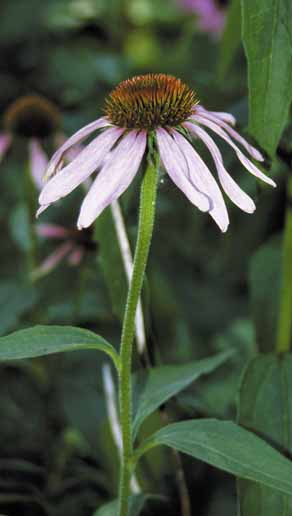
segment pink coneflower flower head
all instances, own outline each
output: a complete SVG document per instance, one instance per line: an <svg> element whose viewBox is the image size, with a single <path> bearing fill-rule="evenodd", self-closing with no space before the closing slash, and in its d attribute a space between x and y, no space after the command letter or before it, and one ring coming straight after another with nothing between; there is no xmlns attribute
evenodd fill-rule
<svg viewBox="0 0 292 516"><path fill-rule="evenodd" d="M216 37L220 36L224 28L226 17L226 8L228 4L228 0L180 0L180 4L185 8L193 12L197 15L198 19L198 26L201 31L209 34Z"/></svg>
<svg viewBox="0 0 292 516"><path fill-rule="evenodd" d="M92 174L97 171L97 175L82 203L77 225L79 229L89 227L103 210L122 195L134 178L147 151L148 136L154 137L164 170L179 189L183 192L190 202L203 212L208 212L224 233L227 229L229 222L228 213L221 190L209 169L195 149L196 139L202 140L210 152L213 158L220 186L231 200L245 212L251 213L256 209L253 200L239 187L225 168L220 150L209 133L214 133L230 145L245 168L252 174L269 184L275 186L274 182L268 177L245 155L243 148L254 160L263 161L261 153L240 136L233 128L235 121L234 117L227 113L209 111L199 105L195 93L179 79L165 74L147 74L124 81L111 93L106 101L106 116L95 121L78 131L53 155L48 168L49 180L42 190L39 198L40 206L38 214L45 210L49 205L69 194ZM96 130L100 133L87 145L73 161L62 168L63 155L74 145L78 143Z"/></svg>
<svg viewBox="0 0 292 516"><path fill-rule="evenodd" d="M27 95L19 98L8 107L3 118L4 131L0 135L0 159L5 154L12 142L13 138L21 138L26 140L28 144L29 159L31 172L36 185L40 188L42 184L42 177L48 165L48 159L43 144L46 140L56 135L59 126L60 116L58 109L52 102L39 95Z"/></svg>

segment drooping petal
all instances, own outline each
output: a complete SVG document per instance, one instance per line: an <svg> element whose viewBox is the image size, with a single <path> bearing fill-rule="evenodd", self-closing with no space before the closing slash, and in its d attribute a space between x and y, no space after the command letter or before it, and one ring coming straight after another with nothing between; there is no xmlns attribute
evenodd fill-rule
<svg viewBox="0 0 292 516"><path fill-rule="evenodd" d="M34 182L36 186L40 191L44 185L43 180L48 164L48 158L45 152L40 143L37 139L34 138L29 141L30 168L31 174Z"/></svg>
<svg viewBox="0 0 292 516"><path fill-rule="evenodd" d="M223 139L234 149L236 153L238 158L248 171L253 175L270 185L276 188L276 183L270 178L260 171L241 151L237 146L225 132L222 128L212 121L204 117L198 116L197 115L192 119L200 124L205 126L211 129Z"/></svg>
<svg viewBox="0 0 292 516"><path fill-rule="evenodd" d="M76 246L76 247L69 255L67 259L67 261L69 264L69 265L74 267L79 265L81 262L85 254L85 250L80 246Z"/></svg>
<svg viewBox="0 0 292 516"><path fill-rule="evenodd" d="M215 163L220 183L222 187L228 196L239 208L248 213L252 213L255 211L256 207L252 199L240 188L227 171L224 166L221 153L218 147L206 131L197 125L190 123L184 123L185 127L193 134L200 138L204 142L211 154Z"/></svg>
<svg viewBox="0 0 292 516"><path fill-rule="evenodd" d="M0 161L4 156L9 148L11 144L12 139L11 135L3 133L0 133Z"/></svg>
<svg viewBox="0 0 292 516"><path fill-rule="evenodd" d="M43 213L50 205L51 204L44 204L46 205L41 205L38 209L36 213L36 218L38 218L42 212Z"/></svg>
<svg viewBox="0 0 292 516"><path fill-rule="evenodd" d="M174 137L183 153L188 165L190 179L197 188L207 193L212 200L213 205L209 213L215 221L223 233L227 230L229 223L229 219L227 209L220 189L208 168L199 155L186 139L186 138L177 132L174 132Z"/></svg>
<svg viewBox="0 0 292 516"><path fill-rule="evenodd" d="M179 147L175 141L165 129L159 128L156 132L159 151L162 162L168 175L179 189L184 193L191 203L195 205L199 209L204 212L211 210L211 199L206 194L206 192L201 190L189 180L187 166L185 159Z"/></svg>
<svg viewBox="0 0 292 516"><path fill-rule="evenodd" d="M103 167L93 183L82 204L77 225L79 230L90 226L103 210L122 195L132 181L138 170L146 148L147 136L144 130L137 134L137 131L132 131L124 136L112 153L110 160L106 161Z"/></svg>
<svg viewBox="0 0 292 516"><path fill-rule="evenodd" d="M70 162L74 160L83 149L85 144L81 143L76 143L76 144L72 146L66 151L65 151L63 155L60 164L64 161L69 163ZM62 146L66 143L68 139L64 133L59 132L55 135L54 141L56 148L58 148ZM56 170L57 171L59 167L57 165ZM48 177L48 174L45 175Z"/></svg>
<svg viewBox="0 0 292 516"><path fill-rule="evenodd" d="M198 104L194 106L194 110L199 114L209 113L220 120L222 120L232 125L236 125L236 120L234 116L231 114L226 112L210 111L206 110L202 105Z"/></svg>
<svg viewBox="0 0 292 516"><path fill-rule="evenodd" d="M95 138L77 157L75 160L66 166L56 175L50 179L41 192L39 199L40 205L48 205L65 196L72 192L76 187L90 176L99 166L102 162L106 154L107 154L123 132L123 129L111 128L106 130L100 135Z"/></svg>
<svg viewBox="0 0 292 516"><path fill-rule="evenodd" d="M58 168L58 166L64 155L72 146L82 141L90 135L90 134L98 129L109 126L109 123L106 118L102 117L90 123L79 130L66 140L64 144L55 152L50 161L48 166L47 175L46 173L47 178L51 177L55 173Z"/></svg>
<svg viewBox="0 0 292 516"><path fill-rule="evenodd" d="M44 238L51 239L63 239L69 236L70 234L71 233L69 229L63 226L55 224L46 223L36 224L36 234Z"/></svg>
<svg viewBox="0 0 292 516"><path fill-rule="evenodd" d="M222 128L235 140L240 143L255 160L260 161L264 161L263 155L255 147L250 144L236 131L227 123L223 120L218 120L218 118L211 113L206 110L200 113L201 116L210 120Z"/></svg>
<svg viewBox="0 0 292 516"><path fill-rule="evenodd" d="M66 241L58 246L55 251L44 260L39 267L32 272L32 278L35 279L42 277L52 271L70 252L74 247L74 243L71 241Z"/></svg>

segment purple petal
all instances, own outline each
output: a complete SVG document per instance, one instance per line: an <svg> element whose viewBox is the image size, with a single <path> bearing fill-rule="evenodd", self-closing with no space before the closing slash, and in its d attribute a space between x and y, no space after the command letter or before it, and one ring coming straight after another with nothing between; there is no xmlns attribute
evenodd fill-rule
<svg viewBox="0 0 292 516"><path fill-rule="evenodd" d="M227 230L229 223L229 218L225 203L221 192L216 182L211 173L199 155L186 139L186 138L177 132L175 132L174 137L178 144L187 162L190 180L200 190L206 192L209 197L211 198L213 205L209 212L223 233Z"/></svg>
<svg viewBox="0 0 292 516"><path fill-rule="evenodd" d="M85 253L83 248L79 246L77 246L69 255L67 259L69 265L74 266L74 267L79 265L81 262L83 258Z"/></svg>
<svg viewBox="0 0 292 516"><path fill-rule="evenodd" d="M63 156L60 163L64 161L66 162L70 162L74 160L83 149L85 145L82 143L77 143L69 148L66 152L64 152ZM55 145L58 148L62 146L66 143L68 139L64 133L58 133L54 139ZM59 167L57 165L56 170L57 171ZM48 174L45 175L48 177Z"/></svg>
<svg viewBox="0 0 292 516"><path fill-rule="evenodd" d="M102 162L105 156L121 135L123 133L123 129L110 128L104 131L102 134L98 136L88 145L84 149L75 160L66 166L45 185L40 195L39 199L40 205L48 205L65 196L72 192L77 186L88 178L99 166Z"/></svg>
<svg viewBox="0 0 292 516"><path fill-rule="evenodd" d="M195 111L199 114L210 114L217 118L226 122L229 124L234 125L236 124L236 120L234 116L231 114L226 112L210 111L206 110L202 105L198 104L194 106Z"/></svg>
<svg viewBox="0 0 292 516"><path fill-rule="evenodd" d="M92 185L82 204L77 224L79 229L85 228L91 225L101 212L121 195L126 190L136 174L138 170L146 148L147 136L144 130L137 134L137 131L132 131L124 136L114 151L112 152L111 159L106 162Z"/></svg>
<svg viewBox="0 0 292 516"><path fill-rule="evenodd" d="M197 14L198 18L198 25L201 30L211 34L217 36L222 32L225 22L225 14L224 9L220 8L220 7L215 0L179 0L185 7L190 9Z"/></svg>
<svg viewBox="0 0 292 516"><path fill-rule="evenodd" d="M49 239L62 239L67 238L70 234L72 232L65 227L59 225L47 223L43 223L41 224L37 224L36 227L36 231L37 235L41 236L41 237Z"/></svg>
<svg viewBox="0 0 292 516"><path fill-rule="evenodd" d="M179 147L174 140L165 129L159 128L156 133L157 135L157 140L160 156L167 173L178 188L182 191L192 204L193 204L202 211L205 212L209 211L211 207L211 202L207 195L196 188L188 178L188 173L186 161Z"/></svg>
<svg viewBox="0 0 292 516"><path fill-rule="evenodd" d="M218 118L211 113L205 110L199 114L205 118L212 121L216 124L222 128L231 136L242 145L255 160L260 161L264 161L263 155L254 147L245 140L242 136L223 120L218 120Z"/></svg>
<svg viewBox="0 0 292 516"><path fill-rule="evenodd" d="M29 145L30 163L30 168L32 177L36 186L40 190L44 185L43 180L48 164L48 158L39 141L35 138L30 141Z"/></svg>
<svg viewBox="0 0 292 516"><path fill-rule="evenodd" d="M211 154L215 163L221 185L228 196L239 208L248 213L253 213L256 208L253 201L236 183L224 167L222 156L218 147L205 130L198 126L191 123L184 123L185 127L193 134L199 137L204 142Z"/></svg>
<svg viewBox="0 0 292 516"><path fill-rule="evenodd" d="M1 134L0 135L0 160L3 158L11 144L12 139L10 135L8 134L3 133Z"/></svg>
<svg viewBox="0 0 292 516"><path fill-rule="evenodd" d="M98 129L109 126L109 122L103 117L87 125L82 128L71 136L55 153L52 157L49 163L47 173L48 178L52 176L56 171L65 153L74 145L82 141L86 138L93 132Z"/></svg>
<svg viewBox="0 0 292 516"><path fill-rule="evenodd" d="M32 274L33 279L37 279L47 274L53 270L69 253L74 247L74 243L70 241L66 241L57 247L54 252L45 259L41 264Z"/></svg>
<svg viewBox="0 0 292 516"><path fill-rule="evenodd" d="M276 183L270 178L260 171L241 151L237 146L225 132L222 128L210 120L204 117L196 116L192 119L200 124L205 126L211 129L223 139L234 149L236 153L238 158L248 171L255 176L265 182L272 186L276 187Z"/></svg>

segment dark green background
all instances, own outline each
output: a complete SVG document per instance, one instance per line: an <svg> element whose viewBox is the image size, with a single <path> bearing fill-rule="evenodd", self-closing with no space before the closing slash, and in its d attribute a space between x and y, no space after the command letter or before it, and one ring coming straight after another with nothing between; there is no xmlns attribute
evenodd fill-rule
<svg viewBox="0 0 292 516"><path fill-rule="evenodd" d="M232 151L222 145L226 166L241 186L256 200L257 210L253 216L242 213L227 200L231 223L227 234L222 235L210 217L195 210L165 176L159 185L158 210L145 291L146 320L150 352L156 363L184 363L227 348L235 348L234 358L216 372L190 387L169 404L170 417L175 420L208 416L234 418L239 383L243 368L259 347L263 352L273 348L276 326L281 257L280 250L285 205L284 200L285 166L276 159L270 172L279 185L276 191L258 184L236 160ZM171 73L185 80L196 92L205 108L229 111L235 115L243 133L248 122L247 72L243 49L239 48L235 58L224 77L218 75L220 43L197 31L195 17L181 10L175 0L2 0L0 8L0 107L2 118L8 105L21 95L38 93L55 102L61 113L62 130L68 135L101 114L105 97L118 82L136 74L151 72ZM76 353L0 365L0 512L6 515L91 516L96 507L116 496L118 469L117 454L110 436L104 405L100 368L104 358L94 353ZM25 177L28 159L27 142L19 137L0 165L1 202L0 207L1 253L0 288L0 334L38 323L52 323L76 325L95 330L117 346L120 332L119 317L124 290L117 292L118 307L113 307L104 268L104 255L115 246L114 233L109 232L107 220L103 217L96 251L88 252L81 268L75 269L64 263L47 277L32 284L28 279L26 253L30 245L26 222ZM236 516L234 479L189 457L182 457L195 516ZM142 464L139 477L147 492L164 494L167 498L145 508L145 514L159 515L163 509L171 516L179 516L178 499L170 455L159 449L148 456ZM43 215L41 220L74 226L82 197L80 190ZM135 241L139 186L139 178L125 196L122 203L131 240ZM39 260L55 249L53 242L39 242ZM290 139L288 126L280 147L288 153ZM144 432L159 427L159 417L153 416ZM209 164L209 157L199 142L197 148ZM52 141L44 142L48 153L52 153Z"/></svg>

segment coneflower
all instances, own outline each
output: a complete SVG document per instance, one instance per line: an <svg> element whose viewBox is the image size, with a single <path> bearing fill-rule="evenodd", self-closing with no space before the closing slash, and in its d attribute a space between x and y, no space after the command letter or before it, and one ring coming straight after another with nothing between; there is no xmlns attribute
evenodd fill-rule
<svg viewBox="0 0 292 516"><path fill-rule="evenodd" d="M224 233L227 229L230 220L221 190L209 169L195 149L195 143L198 138L203 141L213 157L220 185L230 199L245 212L252 213L255 209L255 203L236 183L225 168L220 150L207 130L218 135L233 148L239 160L250 173L274 187L274 181L265 175L242 151L234 141L238 142L253 159L263 161L261 153L240 136L232 127L235 123L234 117L228 113L208 111L200 105L194 92L178 78L164 74L147 74L123 81L110 94L106 101L105 116L82 128L64 143L51 159L47 173L49 180L45 185L39 197L40 206L38 214L45 210L49 205L69 194L92 174L97 171L97 175L82 203L77 225L79 229L86 228L91 225L104 209L121 196L131 183L138 171L146 151L149 136L154 139L164 169L175 184L199 210L209 213ZM67 165L63 167L63 156L74 146L98 130L99 134Z"/></svg>
<svg viewBox="0 0 292 516"><path fill-rule="evenodd" d="M3 131L0 135L0 159L5 155L15 138L21 138L27 141L28 145L29 162L30 170L36 184L40 187L42 186L42 177L48 165L48 159L45 151L43 145L46 140L50 139L54 140L58 135L60 119L60 114L58 108L52 102L41 96L33 94L20 97L8 106L3 116Z"/></svg>

